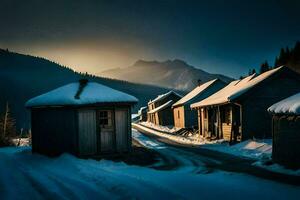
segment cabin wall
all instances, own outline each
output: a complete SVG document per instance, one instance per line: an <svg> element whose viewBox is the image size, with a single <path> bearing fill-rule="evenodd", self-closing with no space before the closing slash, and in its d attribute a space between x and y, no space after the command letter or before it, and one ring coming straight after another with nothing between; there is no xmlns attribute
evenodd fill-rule
<svg viewBox="0 0 300 200"><path fill-rule="evenodd" d="M242 101L242 141L251 138L271 138L271 121L272 123L271 117L267 110L270 106L286 98L299 92L300 90L300 81L299 77L295 79L295 74L290 75L285 73L271 79L267 80L262 84L257 86L253 90L248 92L241 101Z"/></svg>
<svg viewBox="0 0 300 200"><path fill-rule="evenodd" d="M94 109L82 109L78 110L78 141L79 147L78 145L79 151L79 155L84 156L97 154L98 148L99 143L98 145L99 134L96 133L100 130L98 128L97 130L96 114L96 110Z"/></svg>
<svg viewBox="0 0 300 200"><path fill-rule="evenodd" d="M178 106L180 107L176 107L173 109L174 123L175 127L182 128L186 127L185 126L185 116L186 118L185 113L184 106Z"/></svg>
<svg viewBox="0 0 300 200"><path fill-rule="evenodd" d="M286 166L291 167L295 167L300 168L300 156L299 158L300 152L300 116L289 116L291 117L283 116L273 116L273 140L272 157L273 161Z"/></svg>
<svg viewBox="0 0 300 200"><path fill-rule="evenodd" d="M78 153L77 145L78 147L77 132L77 113L74 109L52 108L42 108L38 109L31 109L32 133L32 151L52 156L58 155L64 152L72 153L73 155Z"/></svg>
<svg viewBox="0 0 300 200"><path fill-rule="evenodd" d="M115 111L115 121L116 141L116 148L117 152L125 152L130 150L131 148L131 125L129 116L131 116L130 113L130 109L124 108L116 108Z"/></svg>
<svg viewBox="0 0 300 200"><path fill-rule="evenodd" d="M174 121L173 112L170 106L169 108L167 108L156 113L158 125L166 126L171 125L169 126L174 125Z"/></svg>

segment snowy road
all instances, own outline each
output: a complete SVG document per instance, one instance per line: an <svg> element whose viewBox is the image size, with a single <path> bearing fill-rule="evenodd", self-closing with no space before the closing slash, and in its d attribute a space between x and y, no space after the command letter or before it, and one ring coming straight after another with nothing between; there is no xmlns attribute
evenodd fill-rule
<svg viewBox="0 0 300 200"><path fill-rule="evenodd" d="M205 157L200 157L197 154L168 146L155 140L144 136L137 131L133 131L133 136L140 141L143 145L156 150L163 155L163 161L154 168L161 168L165 162L169 162L172 169L168 170L159 170L147 167L133 166L106 160L99 161L79 159L70 155L65 154L57 158L49 158L44 156L32 154L29 147L13 148L0 148L0 199L172 199L226 199L227 197L231 199L281 199L298 199L300 195L300 187L267 180L239 173L228 172L208 166L220 164L219 161Z"/></svg>

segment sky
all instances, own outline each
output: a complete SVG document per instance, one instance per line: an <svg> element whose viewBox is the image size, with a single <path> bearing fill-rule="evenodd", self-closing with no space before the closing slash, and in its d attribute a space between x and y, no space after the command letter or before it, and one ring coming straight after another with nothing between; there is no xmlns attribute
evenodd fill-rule
<svg viewBox="0 0 300 200"><path fill-rule="evenodd" d="M7 48L12 51L44 57L82 72L97 73L110 68L131 66L138 59L163 61L170 59L183 59L189 64L212 73L224 74L236 78L247 73L250 68L258 68L263 61L267 60L272 64L281 47L292 46L300 39L300 1L294 0L274 1L266 0L253 0L249 1L223 0L196 1L188 0L113 0L105 1L87 0L83 1L75 0L25 0L0 0L0 48Z"/></svg>

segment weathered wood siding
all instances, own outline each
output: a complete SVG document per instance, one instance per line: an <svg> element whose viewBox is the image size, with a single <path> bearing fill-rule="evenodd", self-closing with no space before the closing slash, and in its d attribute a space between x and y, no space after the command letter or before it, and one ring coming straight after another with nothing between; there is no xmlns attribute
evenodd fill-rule
<svg viewBox="0 0 300 200"><path fill-rule="evenodd" d="M272 157L273 161L286 166L299 168L300 166L300 116L292 116L288 117L284 116L273 116L273 140Z"/></svg>
<svg viewBox="0 0 300 200"><path fill-rule="evenodd" d="M32 151L52 156L58 155L65 152L76 154L77 152L77 111L72 109L52 108L43 109L31 109L32 131Z"/></svg>
<svg viewBox="0 0 300 200"><path fill-rule="evenodd" d="M180 107L176 107L173 109L174 123L175 127L182 128L186 127L185 126L185 115L184 106L178 106Z"/></svg>
<svg viewBox="0 0 300 200"><path fill-rule="evenodd" d="M95 155L97 152L97 133L96 126L97 128L96 119L96 110L78 110L78 134L79 154L83 156L90 155Z"/></svg>
<svg viewBox="0 0 300 200"><path fill-rule="evenodd" d="M227 141L230 141L231 133L231 126L232 128L231 124L223 123L222 122L222 127L223 139Z"/></svg>
<svg viewBox="0 0 300 200"><path fill-rule="evenodd" d="M116 136L116 150L119 152L123 152L128 151L128 114L128 110L126 109L118 109L118 107L115 111L115 118Z"/></svg>
<svg viewBox="0 0 300 200"><path fill-rule="evenodd" d="M267 80L263 83L257 86L250 91L240 100L242 105L242 140L244 140L255 137L256 138L271 138L271 121L272 123L271 117L267 111L268 107L281 100L297 93L300 91L300 79L298 74L292 73L283 73L271 79Z"/></svg>

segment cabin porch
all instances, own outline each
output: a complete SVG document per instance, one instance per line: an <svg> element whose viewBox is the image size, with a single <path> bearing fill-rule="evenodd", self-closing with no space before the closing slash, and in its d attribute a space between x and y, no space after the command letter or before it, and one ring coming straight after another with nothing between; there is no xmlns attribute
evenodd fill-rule
<svg viewBox="0 0 300 200"><path fill-rule="evenodd" d="M240 106L233 104L224 104L226 105L221 105L205 107L198 109L198 122L199 132L203 137L211 139L223 139L227 141L234 142L241 141L241 110Z"/></svg>

